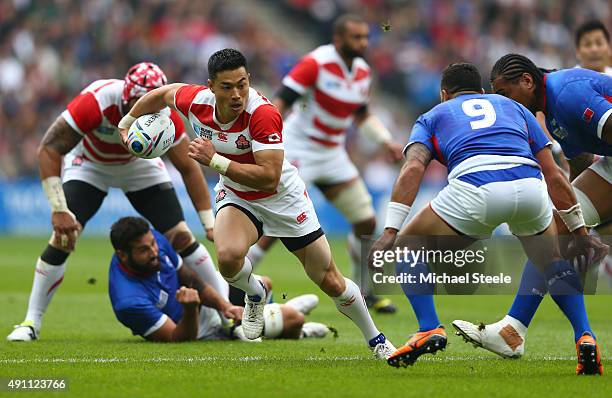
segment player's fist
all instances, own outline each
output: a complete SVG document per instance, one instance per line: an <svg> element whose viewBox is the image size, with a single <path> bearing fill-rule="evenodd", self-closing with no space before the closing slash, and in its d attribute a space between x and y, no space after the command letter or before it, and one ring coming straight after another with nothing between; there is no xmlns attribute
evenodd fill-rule
<svg viewBox="0 0 612 398"><path fill-rule="evenodd" d="M200 300L199 295L197 290L183 286L176 292L176 298L179 303L183 305L183 307L190 308L197 308L200 304Z"/></svg>
<svg viewBox="0 0 612 398"><path fill-rule="evenodd" d="M226 318L231 319L238 321L242 320L242 319L244 308L239 306L229 305L223 312L223 314Z"/></svg>
<svg viewBox="0 0 612 398"><path fill-rule="evenodd" d="M52 224L54 233L53 238L53 245L63 251L73 251L75 247L76 241L81 228L81 227L75 216L70 212L52 212Z"/></svg>
<svg viewBox="0 0 612 398"><path fill-rule="evenodd" d="M206 140L200 137L198 137L191 142L189 146L188 155L191 158L204 165L205 166L209 166L212 158L216 152L214 146L210 140Z"/></svg>
<svg viewBox="0 0 612 398"><path fill-rule="evenodd" d="M395 242L397 235L397 230L386 228L381 236L375 241L370 250L368 256L368 265L370 269L382 272L383 269L375 266L374 261L375 253L379 252L383 252L391 249Z"/></svg>

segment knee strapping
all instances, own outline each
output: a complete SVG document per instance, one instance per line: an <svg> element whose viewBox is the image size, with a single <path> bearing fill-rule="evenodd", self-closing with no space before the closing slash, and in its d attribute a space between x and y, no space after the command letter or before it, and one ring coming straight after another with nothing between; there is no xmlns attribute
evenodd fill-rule
<svg viewBox="0 0 612 398"><path fill-rule="evenodd" d="M582 210L585 223L589 226L595 226L600 224L601 220L596 208L586 194L579 189L574 187L575 194Z"/></svg>
<svg viewBox="0 0 612 398"><path fill-rule="evenodd" d="M185 222L181 220L178 224L167 231L164 234L170 242L175 250L179 252L183 251L187 249L196 242L194 236Z"/></svg>
<svg viewBox="0 0 612 398"><path fill-rule="evenodd" d="M375 212L372 203L372 198L362 180L360 178L346 188L339 192L337 196L331 201L336 208L342 213L349 223L354 224L362 222L375 216Z"/></svg>
<svg viewBox="0 0 612 398"><path fill-rule="evenodd" d="M283 314L279 304L269 304L264 306L264 336L268 338L273 338L277 337L281 335L283 330Z"/></svg>

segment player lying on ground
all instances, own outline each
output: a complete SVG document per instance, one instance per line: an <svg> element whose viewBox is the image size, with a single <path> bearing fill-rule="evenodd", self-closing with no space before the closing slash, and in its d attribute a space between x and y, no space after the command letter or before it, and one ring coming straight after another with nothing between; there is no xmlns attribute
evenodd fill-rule
<svg viewBox="0 0 612 398"><path fill-rule="evenodd" d="M549 140L527 108L500 95L483 93L479 71L472 64L451 64L443 73L441 85L441 103L417 120L405 150L406 161L394 186L384 232L371 250L386 250L392 247L398 236L458 236L452 243L465 242L460 249L474 242L470 237L488 237L499 224L507 223L512 233L519 238L527 255L548 281L548 291L567 317L576 325L576 318L582 321L582 338L578 354L579 358L598 350L586 315L580 279L570 264L561 257L556 237L557 231L548 194L558 210L575 215L576 199L569 183L552 158ZM421 354L434 352L446 346L446 335L436 313L433 298L433 286L413 286L404 283L403 288L416 314L420 330L387 361L393 366L412 364ZM433 157L449 168L449 184L403 228L426 168ZM597 238L588 236L581 215L564 218L570 224L576 247L582 249L597 249L600 257L608 250ZM399 264L399 270L406 273L428 273L428 264L417 262L414 268L407 263ZM587 373L596 373L602 364L594 363L583 371Z"/></svg>
<svg viewBox="0 0 612 398"><path fill-rule="evenodd" d="M378 358L386 358L395 348L374 325L357 285L339 272L332 257L330 248L322 230L304 184L293 167L284 158L281 116L275 106L250 86L246 60L238 50L224 49L213 54L208 63L208 86L173 84L152 91L140 99L119 125L125 140L127 130L137 117L171 106L187 117L199 136L190 145L189 156L220 173L220 180L216 187L216 199L215 246L221 274L233 286L246 292L246 305L242 324L246 338L255 339L261 335L264 324L263 314L266 294L266 288L252 272L251 262L246 256L248 250L263 234L278 237L303 265L307 274L335 303L338 310L352 320L363 334L368 345Z"/></svg>
<svg viewBox="0 0 612 398"><path fill-rule="evenodd" d="M122 189L135 209L149 220L158 231L162 232L187 264L215 286L223 281L204 246L197 242L184 220L183 213L168 173L161 159L148 160L135 157L123 147L117 128L118 122L131 108L138 98L150 90L166 84L166 76L156 64L145 62L131 67L123 80L106 79L93 82L69 103L66 109L48 129L38 149L39 170L43 188L51 206L53 233L47 246L36 263L36 269L25 321L6 338L10 341L31 341L39 336L43 314L63 279L67 258L74 249L78 237L88 221L99 210L110 186ZM214 222L208 189L200 166L187 156L189 142L181 118L175 111L165 108L162 112L169 113L175 125L176 142L168 152L168 158L181 174L192 202L199 214L209 239L212 239L212 229Z"/></svg>
<svg viewBox="0 0 612 398"><path fill-rule="evenodd" d="M612 117L612 77L592 71L578 68L549 72L544 72L526 57L516 54L508 54L497 61L491 73L491 83L496 93L504 95L523 104L532 112L541 112L545 114L548 129L559 142L570 164L573 187L579 204L568 212L560 211L557 218L557 227L560 234L567 234L585 225L594 226L612 219L612 202L610 198L612 191ZM469 322L457 321L453 324L471 341L505 357L517 357L523 354L526 331L537 309L548 289L545 280L529 261L525 266L519 291L506 317L499 322L480 328ZM584 342L583 331L588 330L586 318L571 318L576 341ZM520 337L520 344L509 344L499 332L506 327L513 328ZM567 222L584 212L584 223ZM593 153L603 157L593 163Z"/></svg>
<svg viewBox="0 0 612 398"><path fill-rule="evenodd" d="M348 237L349 257L352 264L352 277L366 293L365 298L369 308L381 313L394 313L396 308L389 299L375 296L372 292L367 278L362 277L361 246L361 237L375 234L376 220L372 199L357 169L350 159L345 147L345 132L354 122L360 133L384 147L395 162L401 160L402 146L395 142L390 133L375 115L371 114L368 107L371 81L370 67L363 58L368 48L369 27L365 20L355 15L343 15L334 22L333 43L318 47L300 60L283 80L282 86L272 101L283 115L290 112L283 129L285 144L285 156L290 163L297 167L300 176L307 185L314 184L353 227ZM249 250L248 255L255 267L276 239L265 236Z"/></svg>
<svg viewBox="0 0 612 398"><path fill-rule="evenodd" d="M151 229L145 219L137 217L124 217L115 222L111 228L110 237L115 253L112 258L109 273L109 293L114 313L119 321L135 334L152 341L174 342L201 339L220 339L237 338L245 340L239 321L242 319L243 307L233 305L210 285L201 280L192 270L184 266L181 259L165 237L160 233ZM298 297L283 304L266 304L264 311L265 328L264 336L270 338L281 338L324 337L328 331L327 326L316 323L304 323L304 314L295 308L305 301ZM311 311L313 301L307 306L302 306L301 311ZM224 319L234 320L238 323L225 323Z"/></svg>

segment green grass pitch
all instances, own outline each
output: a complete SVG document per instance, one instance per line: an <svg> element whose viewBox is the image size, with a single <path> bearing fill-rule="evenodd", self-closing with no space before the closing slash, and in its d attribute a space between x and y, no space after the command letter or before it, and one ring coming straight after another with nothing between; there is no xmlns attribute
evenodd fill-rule
<svg viewBox="0 0 612 398"><path fill-rule="evenodd" d="M0 238L0 378L68 378L68 392L37 392L36 396L139 397L173 396L196 397L299 397L303 396L334 397L380 396L397 397L462 397L578 396L601 397L612 396L611 377L578 377L574 375L576 360L570 325L548 297L531 325L526 345L526 355L521 360L503 360L483 350L477 350L450 333L448 350L435 356L423 356L414 367L395 369L372 359L357 329L347 319L338 315L332 302L320 294L321 304L308 318L337 327L340 337L301 341L266 341L260 344L233 342L198 342L179 344L152 344L135 337L115 320L107 295L107 266L112 249L105 239L83 238L69 261L66 277L46 315L41 340L30 344L10 344L3 338L24 316L33 274L33 263L47 241L43 238ZM489 322L503 315L512 300L511 296L437 297L437 306L442 320L448 329L452 320L458 318ZM277 302L283 302L282 293L288 298L317 290L306 277L297 260L278 245L265 260L258 272L273 277ZM396 296L395 300L401 309L394 315L375 315L375 322L397 346L416 330L415 319L404 296ZM612 342L611 296L591 296L586 299L591 321L602 347L605 367ZM348 263L343 241L333 241L331 245L337 261L345 271ZM25 393L0 392L0 396L25 396Z"/></svg>

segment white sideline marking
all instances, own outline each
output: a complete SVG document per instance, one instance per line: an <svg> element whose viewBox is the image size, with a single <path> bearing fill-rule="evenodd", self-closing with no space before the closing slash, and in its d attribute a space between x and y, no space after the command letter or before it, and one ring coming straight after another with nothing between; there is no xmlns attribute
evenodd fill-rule
<svg viewBox="0 0 612 398"><path fill-rule="evenodd" d="M285 361L293 361L297 362L302 361L299 359L293 359L273 357L249 356L232 358L209 356L204 357L167 358L159 357L138 359L134 358L120 358L116 357L108 358L44 358L22 359L0 359L0 364L53 363L88 363L92 364L99 363L187 363L210 362L230 362ZM479 360L477 361L503 360L494 356L480 356L478 357L441 357L433 358L429 357L419 358L419 361L431 362L470 361ZM369 357L355 356L337 357L308 357L302 360L308 361L332 362L369 361L374 361L374 359ZM573 361L576 357L548 357L523 358L519 362L558 361Z"/></svg>

